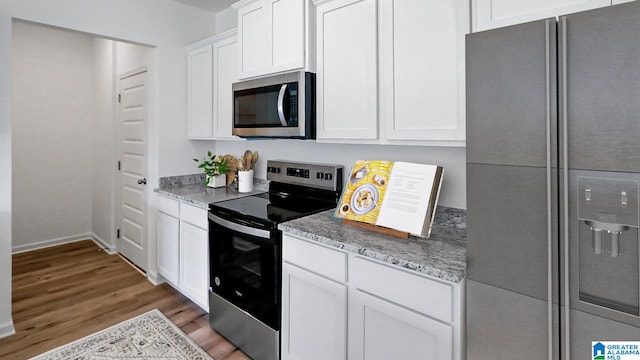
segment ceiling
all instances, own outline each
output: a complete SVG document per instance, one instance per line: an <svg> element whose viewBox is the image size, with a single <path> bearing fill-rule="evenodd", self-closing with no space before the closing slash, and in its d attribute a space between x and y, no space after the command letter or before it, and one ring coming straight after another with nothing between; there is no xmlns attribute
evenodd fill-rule
<svg viewBox="0 0 640 360"><path fill-rule="evenodd" d="M195 7L204 10L214 13L216 13L230 7L231 4L239 0L173 0L175 1Z"/></svg>

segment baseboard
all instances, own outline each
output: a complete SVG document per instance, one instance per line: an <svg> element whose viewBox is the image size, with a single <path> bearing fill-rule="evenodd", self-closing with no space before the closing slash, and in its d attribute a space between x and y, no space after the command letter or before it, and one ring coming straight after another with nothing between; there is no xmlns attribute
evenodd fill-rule
<svg viewBox="0 0 640 360"><path fill-rule="evenodd" d="M82 234L59 238L47 240L35 243L24 245L14 246L12 249L12 254L35 250L49 247L64 244L70 243L82 240L91 240L95 241L91 233L85 233L87 234Z"/></svg>
<svg viewBox="0 0 640 360"><path fill-rule="evenodd" d="M150 283L155 286L159 285L166 282L166 280L161 275L157 274L152 274L149 272L147 272L147 278Z"/></svg>
<svg viewBox="0 0 640 360"><path fill-rule="evenodd" d="M12 321L11 321L1 324L0 325L0 338L3 338L15 334L15 329Z"/></svg>
<svg viewBox="0 0 640 360"><path fill-rule="evenodd" d="M99 237L99 236L94 233L91 233L91 240L92 240L99 246L104 249L105 252L110 255L114 255L118 253L117 252L114 245L113 247L109 245L110 244Z"/></svg>
<svg viewBox="0 0 640 360"><path fill-rule="evenodd" d="M12 248L12 254L15 254L60 245L85 240L92 240L108 254L113 255L117 253L116 248L109 245L109 244L94 233L89 233L85 234L81 234L67 237L63 237L39 242L25 245L16 246Z"/></svg>

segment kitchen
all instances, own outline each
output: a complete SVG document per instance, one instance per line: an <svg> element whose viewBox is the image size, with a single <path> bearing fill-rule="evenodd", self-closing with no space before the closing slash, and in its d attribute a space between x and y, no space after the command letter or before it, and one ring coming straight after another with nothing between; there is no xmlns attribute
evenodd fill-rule
<svg viewBox="0 0 640 360"><path fill-rule="evenodd" d="M441 164L446 170L446 180L440 200L441 205L457 208L466 208L465 171L465 151L463 147L435 146L408 146L412 141L378 145L376 141L367 140L341 141L350 143L319 143L284 140L270 141L225 141L207 142L187 140L187 127L185 123L173 119L183 119L187 113L185 88L186 80L186 63L184 47L213 33L221 33L234 27L235 15L229 16L230 10L213 16L209 28L196 35L195 31L184 35L184 40L174 42L169 34L166 38L137 29L136 18L128 20L129 31L124 27L115 29L106 23L88 21L81 16L74 16L63 9L53 8L46 14L13 4L5 11L9 16L8 24L3 22L5 28L10 25L10 16L130 41L157 46L159 69L167 72L160 75L158 122L150 131L159 135L150 137L149 168L147 189L158 187L158 177L194 173L193 164L186 160L200 156L210 149L218 153L239 154L247 148L259 150L263 158L319 162L338 162L348 169L355 160L362 158L401 160ZM10 254L11 232L4 234L2 244L7 247L3 254ZM86 9L79 9L77 15L88 14L87 18L95 18L95 12L88 5ZM259 178L264 178L267 163L259 162L256 168ZM154 208L154 197L149 195L149 207ZM464 100L457 98L459 108L464 109ZM8 279L0 279L3 285L9 285ZM3 88L3 93L10 94L12 89ZM11 209L10 200L8 204L3 203L5 209ZM153 265L148 272L153 275ZM149 222L150 231L155 227ZM189 21L189 29L195 21ZM9 114L5 113L8 125ZM581 10L575 8L565 12ZM2 133L10 137L9 131ZM166 67L171 67L170 75ZM71 4L67 9L75 8ZM3 50L3 54L11 52ZM4 305L10 302L2 301Z"/></svg>

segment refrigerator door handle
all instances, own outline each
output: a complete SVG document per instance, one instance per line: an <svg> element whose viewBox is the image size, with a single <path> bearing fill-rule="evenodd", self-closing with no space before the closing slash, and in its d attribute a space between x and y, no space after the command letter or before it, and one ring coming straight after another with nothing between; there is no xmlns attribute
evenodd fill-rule
<svg viewBox="0 0 640 360"><path fill-rule="evenodd" d="M551 137L551 64L551 59L550 48L551 44L550 33L551 19L545 21L545 107L546 127L546 160L547 194L547 262L548 266L547 271L547 301L548 343L548 359L553 360L554 343L553 318L553 261L552 253L553 245L552 212L552 190Z"/></svg>
<svg viewBox="0 0 640 360"><path fill-rule="evenodd" d="M562 131L562 189L563 193L562 198L563 211L561 224L563 228L562 235L562 242L564 250L563 262L564 282L563 293L564 291L564 333L565 359L571 359L570 333L570 299L569 246L569 189L568 150L567 87L567 32L566 15L560 18L560 39L561 45L559 50L561 53L560 60L562 73L560 78L561 104L560 112Z"/></svg>

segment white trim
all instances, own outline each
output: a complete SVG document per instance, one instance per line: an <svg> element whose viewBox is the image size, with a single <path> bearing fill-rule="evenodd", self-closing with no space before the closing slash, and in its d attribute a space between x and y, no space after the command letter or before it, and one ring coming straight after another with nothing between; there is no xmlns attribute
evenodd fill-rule
<svg viewBox="0 0 640 360"><path fill-rule="evenodd" d="M165 278L160 275L156 273L157 274L152 274L148 272L146 273L148 281L153 285L156 286L161 284L167 282Z"/></svg>
<svg viewBox="0 0 640 360"><path fill-rule="evenodd" d="M115 248L115 246L110 246L109 243L100 238L99 236L94 233L91 233L91 240L92 240L99 246L104 249L106 253L110 255L114 255L118 253L117 252Z"/></svg>
<svg viewBox="0 0 640 360"><path fill-rule="evenodd" d="M107 243L96 235L92 233L86 233L71 236L52 239L29 244L25 245L15 246L12 249L12 254L14 254L51 247L64 244L72 243L85 240L90 240L97 244L101 248L110 255L112 255L116 253L115 249L106 245Z"/></svg>
<svg viewBox="0 0 640 360"><path fill-rule="evenodd" d="M2 324L0 324L0 338L2 338L10 336L16 333L12 321L9 321Z"/></svg>

